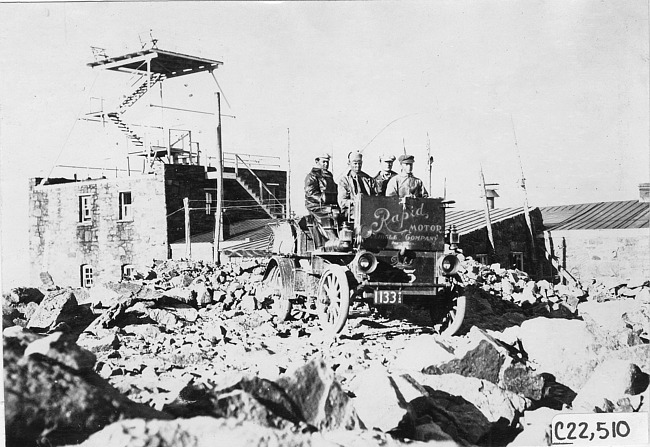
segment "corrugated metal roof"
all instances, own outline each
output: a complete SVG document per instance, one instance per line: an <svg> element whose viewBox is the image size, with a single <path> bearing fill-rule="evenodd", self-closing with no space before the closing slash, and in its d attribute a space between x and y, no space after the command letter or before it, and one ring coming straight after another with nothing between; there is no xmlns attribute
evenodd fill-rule
<svg viewBox="0 0 650 447"><path fill-rule="evenodd" d="M650 227L650 204L635 200L627 201L601 202L573 205L575 213L570 214L571 208L565 207L544 207L540 209L546 229L559 230L604 229L637 229ZM563 216L568 216L563 220L557 222L557 218Z"/></svg>
<svg viewBox="0 0 650 447"><path fill-rule="evenodd" d="M241 238L245 236L245 240L238 244L232 245L220 251L224 254L230 256L253 257L260 257L262 256L269 255L273 236L273 232L269 224L265 226L249 232L244 235L240 235L235 238L228 239L231 241Z"/></svg>
<svg viewBox="0 0 650 447"><path fill-rule="evenodd" d="M250 219L230 224L229 229L230 239L238 235L267 226L268 224L277 220L278 219L269 218L265 219Z"/></svg>
<svg viewBox="0 0 650 447"><path fill-rule="evenodd" d="M230 231L233 236L227 238L226 241L243 241L254 236L253 233L257 230L262 230L262 232L270 233L269 223L273 222L277 219L250 219L245 221L235 223L230 225ZM204 233L192 235L191 240L192 243L214 243L214 231ZM176 241L172 242L172 244L185 244L185 237Z"/></svg>
<svg viewBox="0 0 650 447"><path fill-rule="evenodd" d="M544 227L548 229L566 220L579 212L581 212L595 204L586 203L588 204L579 204L555 206L540 207L543 219Z"/></svg>
<svg viewBox="0 0 650 447"><path fill-rule="evenodd" d="M455 225L460 235L465 235L486 227L485 214L484 210L463 210L447 209L445 226ZM490 221L493 224L524 214L523 206L516 208L496 208L490 210Z"/></svg>

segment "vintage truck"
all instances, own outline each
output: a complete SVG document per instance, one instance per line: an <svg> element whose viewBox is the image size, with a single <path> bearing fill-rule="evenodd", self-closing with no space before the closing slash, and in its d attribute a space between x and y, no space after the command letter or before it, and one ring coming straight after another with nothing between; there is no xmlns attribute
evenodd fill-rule
<svg viewBox="0 0 650 447"><path fill-rule="evenodd" d="M428 306L434 329L439 333L453 335L461 326L465 313L466 301L457 272L459 260L456 254L458 239L455 229L445 229L445 209L451 202L430 198L406 198L375 196L358 196L348 220L340 221L336 209L332 209L331 221L338 236L337 243L319 247L318 223L308 217L297 220L282 220L274 226L273 253L264 276L264 284L274 298L273 310L280 319L286 319L295 308L304 313L317 315L324 329L336 333L344 329L351 306L355 301L381 307L416 303Z"/></svg>

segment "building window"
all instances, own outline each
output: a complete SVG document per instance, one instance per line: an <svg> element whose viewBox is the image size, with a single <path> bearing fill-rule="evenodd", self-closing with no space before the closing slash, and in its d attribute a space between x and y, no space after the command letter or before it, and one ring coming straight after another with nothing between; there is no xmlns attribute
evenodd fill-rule
<svg viewBox="0 0 650 447"><path fill-rule="evenodd" d="M488 265L488 255L486 254L476 254L476 261L482 264L487 265Z"/></svg>
<svg viewBox="0 0 650 447"><path fill-rule="evenodd" d="M122 266L122 280L130 280L134 279L135 269L136 268L132 265L130 264L126 264Z"/></svg>
<svg viewBox="0 0 650 447"><path fill-rule="evenodd" d="M205 201L206 203L205 208L206 214L211 214L212 194L208 192L206 192L205 195Z"/></svg>
<svg viewBox="0 0 650 447"><path fill-rule="evenodd" d="M81 268L81 286L87 288L91 287L93 284L93 270L91 266L89 265L82 265Z"/></svg>
<svg viewBox="0 0 650 447"><path fill-rule="evenodd" d="M91 222L92 218L92 196L88 195L83 195L79 197L79 223L86 223Z"/></svg>
<svg viewBox="0 0 650 447"><path fill-rule="evenodd" d="M132 211L132 197L131 192L119 192L119 220L133 220Z"/></svg>
<svg viewBox="0 0 650 447"><path fill-rule="evenodd" d="M512 252L510 255L510 260L511 268L513 268L517 269L521 271L524 271L524 259L523 252Z"/></svg>

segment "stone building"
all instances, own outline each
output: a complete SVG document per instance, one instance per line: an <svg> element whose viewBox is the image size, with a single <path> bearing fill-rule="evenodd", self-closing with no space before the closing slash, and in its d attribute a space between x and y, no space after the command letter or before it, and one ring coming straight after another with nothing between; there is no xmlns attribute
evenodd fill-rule
<svg viewBox="0 0 650 447"><path fill-rule="evenodd" d="M88 287L98 280L115 281L131 275L134 268L141 270L151 265L154 259L162 260L171 257L170 243L185 237L185 217L183 199L188 197L190 205L190 231L192 235L209 233L214 234L216 195L214 170L198 165L188 165L155 163L151 173L129 177L110 179L104 178L83 180L52 178L40 186L41 179L31 179L30 184L29 228L30 238L29 243L32 283L37 285L40 272L49 272L57 285L83 286ZM286 184L286 172L278 168L250 170L247 175L263 177L276 188L277 195L272 203L260 197L243 177L243 172L235 173L235 167L226 165L224 175L224 203L230 203L245 200L255 205L225 207L223 214L224 233L228 234L230 225L252 218L279 217L284 211Z"/></svg>
<svg viewBox="0 0 650 447"><path fill-rule="evenodd" d="M464 255L471 256L476 260L487 265L498 263L504 268L516 268L535 276L542 275L543 261L543 246L534 242L527 224L523 207L517 208L502 208L490 209L490 219L494 243L494 248L489 240L485 214L484 210L464 210L448 209L446 215L446 226L455 226L460 236L460 241L459 245ZM541 213L537 207L529 211L531 221L535 235L542 227Z"/></svg>
<svg viewBox="0 0 650 447"><path fill-rule="evenodd" d="M650 279L650 203L644 200L644 188L641 187L641 200L603 202L545 207L541 207L544 223L543 240L547 250L572 277L579 281L607 278L615 278L623 282L628 279Z"/></svg>

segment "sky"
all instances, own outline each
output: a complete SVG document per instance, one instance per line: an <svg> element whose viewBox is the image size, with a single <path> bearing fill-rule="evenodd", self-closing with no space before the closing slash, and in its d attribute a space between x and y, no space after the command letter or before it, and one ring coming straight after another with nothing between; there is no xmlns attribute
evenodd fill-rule
<svg viewBox="0 0 650 447"><path fill-rule="evenodd" d="M427 146L434 157L431 194L455 200L457 209L480 209L479 172L482 167L487 183L498 183L497 207L522 206L525 194L519 185L523 169L530 206L638 199L638 184L650 181L648 1L485 1L341 2L200 2L0 3L0 230L2 234L2 289L24 284L27 277L27 186L29 177L69 175L53 165L124 167L127 148L117 131L78 119L91 109L91 97L103 97L107 105L129 91L130 76L87 67L94 60L90 46L102 47L112 56L134 52L153 35L159 48L224 62L215 73L222 93L223 151L277 156L284 166L290 156L292 208L303 211L302 183L316 153L332 153L334 177L344 174L349 151L364 150L364 171L374 175L379 167L378 154L410 152L415 156L415 174L428 183ZM208 72L164 81L164 105L214 112L216 84ZM207 153L215 148L214 116L147 108L137 103L130 119L194 130L193 136Z"/></svg>

